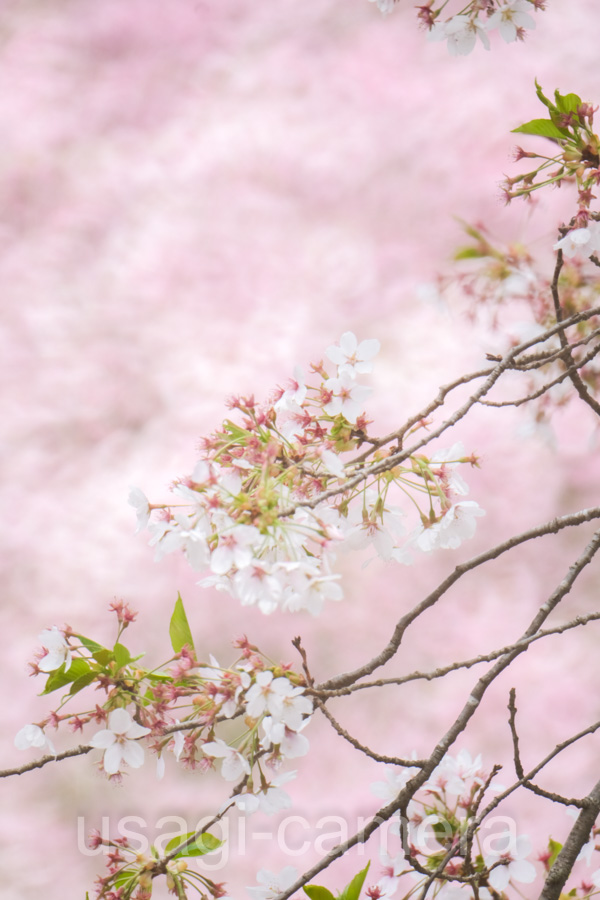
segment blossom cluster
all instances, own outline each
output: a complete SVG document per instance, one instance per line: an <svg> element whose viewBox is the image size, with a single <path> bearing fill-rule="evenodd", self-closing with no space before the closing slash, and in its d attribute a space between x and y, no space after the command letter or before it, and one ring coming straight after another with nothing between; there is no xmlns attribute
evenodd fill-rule
<svg viewBox="0 0 600 900"><path fill-rule="evenodd" d="M473 0L462 8L460 12L441 21L440 16L448 3L443 3L437 6L434 0L428 0L417 7L419 20L429 30L428 39L434 41L446 40L450 55L467 55L474 49L478 38L487 51L490 47L488 33L496 28L505 42L511 43L517 40L524 40L527 28L532 30L537 26L530 12L544 8L544 0L488 0L484 2ZM373 0L383 14L391 14L398 0ZM486 18L482 18L482 13L486 13Z"/></svg>
<svg viewBox="0 0 600 900"><path fill-rule="evenodd" d="M101 768L110 779L119 779L126 768L141 768L145 759L144 743L157 754L157 776L162 777L165 767L163 752L168 749L182 765L205 772L217 764L224 781L238 782L234 802L247 815L259 810L269 814L288 807L292 801L281 787L295 777L295 772L279 772L282 762L305 755L310 747L304 731L311 719L313 704L305 692L305 680L286 665L269 665L258 649L243 637L234 643L242 654L230 668L224 668L211 656L208 663L198 662L190 637L161 668L144 669L120 641L121 633L134 616L124 603L112 604L121 625L112 650L68 629L48 628L38 636L43 648L32 666L34 674L48 675L44 693L68 689L58 707L41 723L24 725L14 740L19 749L48 747L51 753L57 753L47 735L47 727L67 723L73 731L82 732L91 722L104 726L91 737L87 746L102 751ZM89 685L106 692L105 702L75 713L63 712L65 705ZM187 636L187 620L179 598L172 620L171 634ZM242 732L225 740L218 734L221 722L242 719Z"/></svg>
<svg viewBox="0 0 600 900"><path fill-rule="evenodd" d="M191 887L204 897L210 896L218 900L226 895L223 883L216 883L205 875L190 868L188 858L205 855L219 848L223 843L209 833L181 835L173 838L164 849L172 857L164 862L156 848L152 846L149 853L143 853L135 849L127 836L110 839L94 830L90 836L89 845L91 849L105 848L107 875L97 878L96 900L151 900L154 878L164 874L168 891L184 900L187 896L186 887Z"/></svg>
<svg viewBox="0 0 600 900"><path fill-rule="evenodd" d="M398 836L410 850L409 857L401 846L394 855L382 851L383 874L367 894L373 899L392 897L405 884L408 895L428 880L428 872L434 872L448 852L455 849L443 872L436 880L435 897L468 899L474 895L468 882L461 881L462 876L479 875L477 894L487 900L504 892L509 884L533 882L536 876L535 866L527 859L533 848L527 835L518 835L503 822L498 833L488 834L482 843L479 828L468 838L468 828L478 811L486 790L497 791L503 789L493 781L493 773L484 772L480 755L473 759L466 750L462 750L454 757L447 753L409 805L407 823L393 822L390 831ZM386 767L386 782L376 782L371 786L372 792L386 803L392 801L415 773L417 769ZM411 862L421 866L422 871L412 868Z"/></svg>
<svg viewBox="0 0 600 900"><path fill-rule="evenodd" d="M563 182L576 184L578 199L578 208L570 226L576 229L584 229L592 215L590 211L591 203L596 197L593 191L600 181L600 138L593 129L594 115L598 108L575 93L562 94L555 89L553 101L545 95L536 80L536 95L545 108L545 117L531 120L513 129L513 133L546 138L558 149L551 154L528 151L518 146L515 157L516 161L535 159L541 160L534 168L521 174L504 178L504 195L507 203L518 197L530 198L534 191L552 186L560 186Z"/></svg>
<svg viewBox="0 0 600 900"><path fill-rule="evenodd" d="M487 819L481 808L487 791L496 795L506 789L495 781L496 767L490 772L484 769L480 754L475 759L463 748L455 757L448 753L408 804L406 822L394 821L389 832L402 840L396 854L381 850L382 873L377 882L368 889L367 896L374 900L392 897L400 890L406 899L427 883L431 873L439 869L441 861L450 854L443 871L434 880L432 896L448 900L470 900L476 896L487 900L506 896L509 887L522 896L520 885L533 883L540 873L530 858L533 850L529 836L517 833L514 819L502 815ZM386 766L385 780L371 784L372 793L386 804L392 802L418 769ZM573 878L567 895L582 900L596 894L600 884L600 869ZM536 860L543 871L548 872L562 848L560 843L549 837L547 849L537 854ZM600 829L594 826L590 839L579 854L578 860L590 868ZM477 875L477 893L472 887L473 875ZM577 817L577 810L568 809L569 816Z"/></svg>
<svg viewBox="0 0 600 900"><path fill-rule="evenodd" d="M343 592L333 568L337 551L373 548L382 560L411 563L413 552L456 547L475 533L476 519L484 513L475 502L463 499L469 490L458 469L461 464L478 464L474 455L467 456L461 442L428 456L417 453L398 463L389 437L380 441L368 435L369 422L362 406L373 389L361 383L359 378L371 372L380 343L374 339L359 342L353 333L345 332L339 343L326 349L327 359L336 366L335 374L328 374L322 361L310 366L317 383L308 381L298 366L287 388L280 388L262 405L251 398L234 398L230 405L243 415L241 425L226 419L220 431L202 441L202 454L190 476L174 485L175 503L151 505L139 487L132 489L128 501L137 511L138 529L149 528L157 559L176 550L184 553L193 569L209 571L199 584L228 592L243 605L257 605L262 612L307 610L318 615L326 600L340 600ZM408 534L403 509L396 502L408 496L419 511L419 521ZM160 519L150 519L153 510L160 510Z"/></svg>

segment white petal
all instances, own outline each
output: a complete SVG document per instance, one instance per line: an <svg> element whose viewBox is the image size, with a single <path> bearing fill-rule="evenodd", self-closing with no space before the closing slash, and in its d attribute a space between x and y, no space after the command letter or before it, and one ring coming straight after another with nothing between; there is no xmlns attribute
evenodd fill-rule
<svg viewBox="0 0 600 900"><path fill-rule="evenodd" d="M133 768L138 768L142 766L144 762L144 749L140 744L127 740L122 746L122 758L127 764Z"/></svg>
<svg viewBox="0 0 600 900"><path fill-rule="evenodd" d="M115 743L107 749L104 755L103 764L105 772L110 775L115 774L119 771L121 760L122 759L121 746L119 743Z"/></svg>
<svg viewBox="0 0 600 900"><path fill-rule="evenodd" d="M116 734L125 734L132 725L133 721L129 713L123 708L114 709L109 715L108 720L109 729Z"/></svg>
<svg viewBox="0 0 600 900"><path fill-rule="evenodd" d="M134 721L130 726L126 733L126 737L130 740L136 739L150 733L151 729L147 727L141 725Z"/></svg>
<svg viewBox="0 0 600 900"><path fill-rule="evenodd" d="M107 728L96 733L90 741L90 746L91 746L97 749L107 749L115 743L116 739L115 733Z"/></svg>

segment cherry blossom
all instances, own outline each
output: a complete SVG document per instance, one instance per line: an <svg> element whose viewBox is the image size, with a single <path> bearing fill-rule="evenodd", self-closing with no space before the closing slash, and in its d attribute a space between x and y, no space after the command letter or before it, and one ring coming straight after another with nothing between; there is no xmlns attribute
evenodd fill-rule
<svg viewBox="0 0 600 900"><path fill-rule="evenodd" d="M281 598L283 590L283 584L280 577L281 571L265 562L253 559L250 565L239 571L235 574L233 580L234 594L240 601L242 605L257 605L263 613L269 614L275 611Z"/></svg>
<svg viewBox="0 0 600 900"><path fill-rule="evenodd" d="M146 496L142 490L136 487L131 487L128 498L128 504L135 508L137 519L137 528L135 534L143 530L148 526L151 511L149 502Z"/></svg>
<svg viewBox="0 0 600 900"><path fill-rule="evenodd" d="M469 488L457 469L461 462L467 456L462 442L456 442L452 447L434 452L429 461L432 469L441 480L442 488L447 495L457 494L463 496L469 494Z"/></svg>
<svg viewBox="0 0 600 900"><path fill-rule="evenodd" d="M123 762L133 768L138 768L142 766L144 761L144 749L136 740L149 733L150 729L142 726L135 722L127 710L119 708L112 711L108 717L108 728L97 732L89 743L92 747L104 750L103 765L105 772L110 776L120 771Z"/></svg>
<svg viewBox="0 0 600 900"><path fill-rule="evenodd" d="M468 55L474 48L478 36L486 50L490 49L489 41L484 27L476 17L458 15L445 22L436 22L428 33L428 40L434 41L447 40L449 54L454 56L461 55Z"/></svg>
<svg viewBox="0 0 600 900"><path fill-rule="evenodd" d="M344 547L345 550L363 549L372 545L379 557L385 561L391 560L397 542L395 537L405 533L405 527L402 520L404 513L399 507L393 506L385 507L373 491L368 490L366 494L366 504L362 510L354 509L350 517L353 526L348 533Z"/></svg>
<svg viewBox="0 0 600 900"><path fill-rule="evenodd" d="M306 715L311 715L313 710L312 701L304 695L304 688L292 685L288 678L281 677L273 680L267 704L269 712L273 717L275 721L283 723L286 727L294 731L298 731L302 728Z"/></svg>
<svg viewBox="0 0 600 900"><path fill-rule="evenodd" d="M385 772L386 782L373 782L370 787L372 793L377 797L383 800L385 804L391 803L405 786L408 781L418 770L411 768L404 768L399 770L395 767L391 766L386 766Z"/></svg>
<svg viewBox="0 0 600 900"><path fill-rule="evenodd" d="M462 795L466 790L468 781L472 780L479 781L482 770L481 754L473 760L469 752L465 749L461 749L456 757L446 754L439 765L434 771L424 789L435 791L442 787L449 793L456 796Z"/></svg>
<svg viewBox="0 0 600 900"><path fill-rule="evenodd" d="M251 770L247 761L241 753L228 745L221 739L217 739L213 742L205 743L202 748L203 752L208 756L219 758L223 760L221 764L221 775L227 781L235 781L244 775L249 775Z"/></svg>
<svg viewBox="0 0 600 900"><path fill-rule="evenodd" d="M244 793L236 796L235 801L236 807L246 815L250 815L259 810L267 815L273 815L282 810L290 808L292 801L288 794L280 787L296 777L297 771L290 771L274 778L269 784L265 784L257 793Z"/></svg>
<svg viewBox="0 0 600 900"><path fill-rule="evenodd" d="M553 250L562 250L564 256L571 258L580 253L588 257L600 250L600 223L595 221L590 221L586 227L574 229L570 230L564 237L554 244Z"/></svg>
<svg viewBox="0 0 600 900"><path fill-rule="evenodd" d="M314 574L310 566L300 566L288 581L282 603L282 609L293 612L303 609L316 616L322 611L325 601L340 601L343 597L343 591L339 581L340 575L324 575Z"/></svg>
<svg viewBox="0 0 600 900"><path fill-rule="evenodd" d="M266 751L273 745L279 747L280 754L285 758L297 758L307 754L310 747L308 739L303 735L286 727L283 723L274 721L272 717L268 716L263 719L261 723L264 734L261 745ZM302 729L309 723L308 719L303 722Z"/></svg>
<svg viewBox="0 0 600 900"><path fill-rule="evenodd" d="M460 501L449 508L440 520L428 527L422 525L416 536L416 544L421 550L428 552L435 548L448 549L456 549L463 541L473 537L476 530L476 518L485 515L485 511L474 501Z"/></svg>
<svg viewBox="0 0 600 900"><path fill-rule="evenodd" d="M347 332L342 335L338 346L334 345L327 348L326 355L338 368L338 377L343 373L352 375L370 373L373 369L372 359L380 352L380 342L376 339L363 340L359 345L356 336L351 332Z"/></svg>
<svg viewBox="0 0 600 900"><path fill-rule="evenodd" d="M256 887L247 887L246 889L253 900L273 900L279 894L287 889L294 883L298 876L298 872L296 868L292 866L286 866L277 874L271 872L265 869L261 869L257 874L257 882L262 886Z"/></svg>
<svg viewBox="0 0 600 900"><path fill-rule="evenodd" d="M532 847L529 838L525 834L516 838L508 831L494 838L495 841L502 841L506 839L507 850L503 852L492 852L484 857L485 865L489 868L500 861L507 864L495 866L490 873L489 882L491 887L500 892L504 891L510 881L528 884L533 882L536 877L536 871L534 865L525 858L531 853Z"/></svg>
<svg viewBox="0 0 600 900"><path fill-rule="evenodd" d="M298 411L302 406L306 398L307 392L307 387L304 381L304 374L301 366L295 366L294 371L294 378L290 380L290 386L282 394L275 404L275 409Z"/></svg>
<svg viewBox="0 0 600 900"><path fill-rule="evenodd" d="M395 5L396 0L371 0L371 2L375 2L378 8L382 14L386 15L390 14L393 10Z"/></svg>
<svg viewBox="0 0 600 900"><path fill-rule="evenodd" d="M210 559L210 567L212 572L218 575L224 575L234 567L241 569L249 565L253 557L253 550L261 540L260 532L253 526L239 524L219 535L219 544L212 553Z"/></svg>
<svg viewBox="0 0 600 900"><path fill-rule="evenodd" d="M532 5L526 0L508 0L494 12L487 22L487 28L490 30L497 27L504 41L508 43L515 41L519 36L520 30L524 28L535 29L536 23L529 13Z"/></svg>
<svg viewBox="0 0 600 900"><path fill-rule="evenodd" d="M28 724L19 730L14 739L14 744L16 748L20 750L27 749L31 747L39 748L47 746L51 753L56 754L54 746L41 727L34 724Z"/></svg>
<svg viewBox="0 0 600 900"><path fill-rule="evenodd" d="M66 672L70 667L72 662L72 657L69 645L66 640L64 634L55 625L52 628L42 631L38 638L41 645L45 648L47 652L38 664L38 668L44 672L51 672L60 668L64 663Z"/></svg>
<svg viewBox="0 0 600 900"><path fill-rule="evenodd" d="M327 414L333 417L342 414L348 422L355 425L358 415L363 411L364 403L372 392L372 388L357 383L348 371L344 369L338 377L329 379L326 383L326 391L333 394L332 398L324 404L323 408Z"/></svg>
<svg viewBox="0 0 600 900"><path fill-rule="evenodd" d="M393 857L384 850L380 849L380 858L383 868L383 873L376 885L380 890L380 896L385 898L392 897L396 892L399 885L398 877L404 869L405 865L404 853L402 852Z"/></svg>

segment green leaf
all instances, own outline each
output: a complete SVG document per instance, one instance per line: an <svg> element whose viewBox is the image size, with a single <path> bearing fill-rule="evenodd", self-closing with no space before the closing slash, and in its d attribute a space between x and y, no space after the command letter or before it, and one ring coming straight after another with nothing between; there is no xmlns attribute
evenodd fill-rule
<svg viewBox="0 0 600 900"><path fill-rule="evenodd" d="M306 885L302 888L311 900L335 900L334 896L326 887L314 885Z"/></svg>
<svg viewBox="0 0 600 900"><path fill-rule="evenodd" d="M571 93L562 96L556 89L555 93L556 105L560 113L565 113L576 112L578 108L582 105L582 100L577 94Z"/></svg>
<svg viewBox="0 0 600 900"><path fill-rule="evenodd" d="M483 258L489 254L483 252L479 249L472 247L465 247L457 250L454 255L454 260L457 261L462 259Z"/></svg>
<svg viewBox="0 0 600 900"><path fill-rule="evenodd" d="M189 625L180 594L178 596L170 624L169 633L173 649L177 653L187 644L191 650L195 652L194 644Z"/></svg>
<svg viewBox="0 0 600 900"><path fill-rule="evenodd" d="M370 861L365 868L358 873L344 889L339 896L339 900L358 900L362 888L368 871L370 866Z"/></svg>
<svg viewBox="0 0 600 900"><path fill-rule="evenodd" d="M131 869L124 869L115 876L114 881L114 886L118 888L132 883L132 879L136 877L136 871ZM135 886L137 882L137 877L136 879L131 886Z"/></svg>
<svg viewBox="0 0 600 900"><path fill-rule="evenodd" d="M87 649L93 654L98 651L104 649L102 645L80 634L74 634L81 642L83 646Z"/></svg>
<svg viewBox="0 0 600 900"><path fill-rule="evenodd" d="M114 660L114 653L106 648L102 648L92 654L93 658L100 666L107 667L110 662Z"/></svg>
<svg viewBox="0 0 600 900"><path fill-rule="evenodd" d="M543 94L541 87L536 78L535 83L536 89L536 93L540 101L550 110L555 110L556 108L547 97Z"/></svg>
<svg viewBox="0 0 600 900"><path fill-rule="evenodd" d="M551 139L562 140L570 136L568 130L556 126L553 122L546 119L535 119L512 130L512 133L519 133L546 137Z"/></svg>
<svg viewBox="0 0 600 900"><path fill-rule="evenodd" d="M76 679L71 686L69 693L72 697L95 680L97 672L91 671Z"/></svg>
<svg viewBox="0 0 600 900"><path fill-rule="evenodd" d="M50 673L44 689L42 695L48 694L76 681L82 676L90 672L90 666L86 660L79 658L75 658L66 672L64 664L58 669Z"/></svg>
<svg viewBox="0 0 600 900"><path fill-rule="evenodd" d="M114 644L113 654L118 669L123 669L131 660L131 655L128 648L118 642Z"/></svg>
<svg viewBox="0 0 600 900"><path fill-rule="evenodd" d="M562 848L562 844L549 837L548 845L548 849L551 854L548 860L548 866L552 867Z"/></svg>
<svg viewBox="0 0 600 900"><path fill-rule="evenodd" d="M202 856L215 851L224 843L209 833L203 833L196 838L192 843L174 857L175 858ZM165 853L168 854L185 841L193 837L195 833L194 831L181 835L172 839L165 847Z"/></svg>
<svg viewBox="0 0 600 900"><path fill-rule="evenodd" d="M226 420L223 424L224 429L227 434L231 435L234 439L238 440L247 438L249 432L241 427L230 420Z"/></svg>

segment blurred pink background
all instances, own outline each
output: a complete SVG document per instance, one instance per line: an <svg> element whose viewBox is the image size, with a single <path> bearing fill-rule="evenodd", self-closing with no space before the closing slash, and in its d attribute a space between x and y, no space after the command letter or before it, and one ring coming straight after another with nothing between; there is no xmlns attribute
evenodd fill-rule
<svg viewBox="0 0 600 900"><path fill-rule="evenodd" d="M462 237L454 217L487 221L498 234L547 248L569 206L566 191L541 200L532 219L525 205L503 208L497 183L511 170L512 128L538 114L533 81L599 102L597 0L552 0L524 45L504 45L496 34L490 54L478 47L469 59L450 57L442 44L428 44L407 1L385 20L367 0L262 3L179 0L4 0L0 22L0 166L0 270L4 296L0 332L4 393L1 420L3 526L0 625L7 641L0 659L0 681L5 699L0 742L1 766L18 765L35 755L16 752L12 737L23 724L43 718L49 707L26 670L43 627L65 623L102 641L114 634L108 603L121 597L141 612L128 640L156 664L168 654L166 627L178 589L182 592L200 652L231 660L230 639L244 632L273 657L298 664L290 639L301 633L318 680L364 661L384 645L396 619L462 560L516 531L597 501L599 476L589 416L575 407L558 419L556 452L533 433L523 438L524 413L479 411L449 435L482 456L482 470L467 473L472 497L488 511L472 544L403 569L341 558L347 599L315 621L301 614L271 619L196 586L194 572L174 556L156 565L126 501L130 484L161 500L171 480L192 470L198 438L220 424L227 396L238 391L262 396L348 331L382 340L371 409L382 432L400 423L457 373L480 366L495 340L468 325L458 312L419 299ZM83 898L102 862L78 852L77 818L84 815L84 831L135 814L153 827L161 815L180 815L193 826L226 798L221 779L168 770L164 782L154 780L154 760L113 789L84 757L0 785L0 898ZM491 649L515 638L584 544L583 535L567 535L555 544L546 540L468 579L414 627L389 673L432 666ZM598 716L595 630L591 627L572 638L537 646L500 680L460 745L506 765L505 784L512 776L506 708L509 687L517 686L526 765ZM332 703L343 724L382 754L427 754L463 704L477 675L473 670L447 681ZM364 816L378 808L368 784L383 777L381 767L361 759L316 716L308 734L314 749L298 763L294 811L315 823L321 815ZM294 860L271 843L250 840L240 860L215 873L240 898L259 868L314 863L315 848ZM569 795L587 791L597 779L598 739L590 739L540 781ZM569 821L563 811L516 797L508 811L542 848L550 830L560 839ZM595 596L592 570L558 618L593 608ZM332 868L321 881L338 890L358 866L353 862ZM274 823L259 817L247 825L264 832ZM378 874L376 846L364 856ZM56 736L60 748L76 739Z"/></svg>

